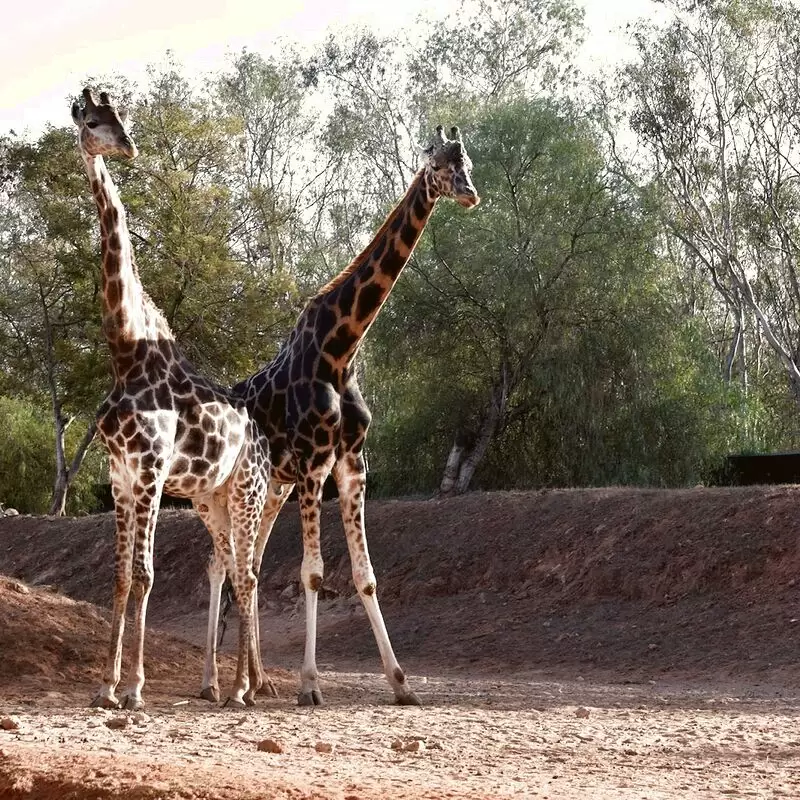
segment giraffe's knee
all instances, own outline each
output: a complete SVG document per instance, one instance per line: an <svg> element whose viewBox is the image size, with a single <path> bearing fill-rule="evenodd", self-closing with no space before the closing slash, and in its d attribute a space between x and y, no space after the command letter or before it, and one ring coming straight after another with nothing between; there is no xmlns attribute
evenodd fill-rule
<svg viewBox="0 0 800 800"><path fill-rule="evenodd" d="M353 568L353 579L356 589L361 597L370 597L376 595L377 583L374 572L369 564L360 564L356 562Z"/></svg>
<svg viewBox="0 0 800 800"><path fill-rule="evenodd" d="M154 581L153 570L144 567L134 568L131 587L134 594L138 597L148 594L152 588Z"/></svg>
<svg viewBox="0 0 800 800"><path fill-rule="evenodd" d="M114 585L114 593L116 597L127 597L131 589L132 583L130 572L119 570L115 576Z"/></svg>
<svg viewBox="0 0 800 800"><path fill-rule="evenodd" d="M304 586L308 589L315 592L319 591L322 585L324 572L324 567L321 556L317 553L304 556L301 568L301 580Z"/></svg>
<svg viewBox="0 0 800 800"><path fill-rule="evenodd" d="M234 587L235 594L240 614L249 614L251 608L252 598L257 586L257 578L255 574L252 570L243 570L237 577Z"/></svg>
<svg viewBox="0 0 800 800"><path fill-rule="evenodd" d="M321 589L323 581L323 575L319 572L310 572L301 576L301 580L305 588L316 593Z"/></svg>
<svg viewBox="0 0 800 800"><path fill-rule="evenodd" d="M222 559L213 554L207 565L207 572L211 585L220 584L224 582L226 570Z"/></svg>

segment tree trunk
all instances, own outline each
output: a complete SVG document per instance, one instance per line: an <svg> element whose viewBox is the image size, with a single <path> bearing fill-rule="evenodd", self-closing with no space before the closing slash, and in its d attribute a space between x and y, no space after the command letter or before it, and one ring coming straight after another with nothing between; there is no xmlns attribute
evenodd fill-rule
<svg viewBox="0 0 800 800"><path fill-rule="evenodd" d="M64 449L64 437L67 426L61 413L60 406L54 399L53 410L54 415L55 433L56 465L54 487L51 505L49 513L55 516L64 516L65 508L68 477L68 471Z"/></svg>
<svg viewBox="0 0 800 800"><path fill-rule="evenodd" d="M492 397L490 405L481 423L474 445L462 460L455 485L455 494L463 494L468 490L476 469L485 455L497 429L501 417L505 410L505 402L500 403L495 390Z"/></svg>
<svg viewBox="0 0 800 800"><path fill-rule="evenodd" d="M483 417L476 436L472 441L466 441L462 433L457 436L448 458L440 488L440 494L462 494L468 490L476 469L483 458L505 414L510 387L512 381L507 365L503 363L500 379L492 389L489 405Z"/></svg>
<svg viewBox="0 0 800 800"><path fill-rule="evenodd" d="M93 440L96 433L96 424L93 419L87 428L86 432L73 457L69 469L57 470L57 474L50 511L50 515L61 516L65 514L66 501L69 488L83 461L89 446ZM63 458L63 430L61 450Z"/></svg>
<svg viewBox="0 0 800 800"><path fill-rule="evenodd" d="M451 494L454 490L458 477L460 469L469 445L469 436L465 432L460 430L456 435L444 469L443 477L439 489L439 493L443 495Z"/></svg>

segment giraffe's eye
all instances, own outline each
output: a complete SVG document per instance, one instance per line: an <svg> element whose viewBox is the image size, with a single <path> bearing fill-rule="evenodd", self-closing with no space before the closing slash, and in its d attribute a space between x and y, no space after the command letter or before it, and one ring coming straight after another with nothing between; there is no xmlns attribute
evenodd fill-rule
<svg viewBox="0 0 800 800"><path fill-rule="evenodd" d="M90 121L88 122L87 123L87 127L91 129L93 129L97 127L98 126L98 122L94 121Z"/></svg>

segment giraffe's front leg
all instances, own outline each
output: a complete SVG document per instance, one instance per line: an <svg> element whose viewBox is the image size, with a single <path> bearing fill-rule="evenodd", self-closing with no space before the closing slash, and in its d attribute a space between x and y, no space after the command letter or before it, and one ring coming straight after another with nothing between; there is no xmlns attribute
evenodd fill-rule
<svg viewBox="0 0 800 800"><path fill-rule="evenodd" d="M135 604L133 639L133 656L131 662L126 690L120 700L120 706L130 710L141 710L144 706L142 691L145 682L144 663L144 646L147 606L154 579L153 560L154 537L162 490L167 471L163 465L156 464L161 467L140 475L139 482L141 489L135 503L136 538L135 543L131 587Z"/></svg>
<svg viewBox="0 0 800 800"><path fill-rule="evenodd" d="M209 562L207 569L210 592L205 660L200 697L211 702L219 702L220 696L217 659L218 625L222 587L224 583L226 574L224 559L215 550Z"/></svg>
<svg viewBox="0 0 800 800"><path fill-rule="evenodd" d="M121 676L122 645L125 623L125 613L130 592L135 532L135 525L132 488L124 478L124 470L112 461L111 466L111 481L115 505L116 529L114 588L112 602L112 615L109 651L100 689L91 702L92 707L116 708L120 705L115 692Z"/></svg>
<svg viewBox="0 0 800 800"><path fill-rule="evenodd" d="M379 649L385 674L394 692L397 703L401 705L421 705L417 695L409 688L406 677L395 656L378 602L376 580L369 556L364 526L364 502L366 475L363 459L360 453L346 453L336 464L333 471L339 493L340 508L351 561L352 572L355 585L368 617Z"/></svg>
<svg viewBox="0 0 800 800"><path fill-rule="evenodd" d="M306 619L306 633L304 658L301 670L301 687L297 704L304 706L317 706L323 704L323 697L319 687L316 660L316 649L318 593L323 581L324 568L320 544L320 516L323 486L333 461L333 452L331 451L330 460L320 469L300 475L297 486L301 517L304 553L301 569L301 580L304 587Z"/></svg>

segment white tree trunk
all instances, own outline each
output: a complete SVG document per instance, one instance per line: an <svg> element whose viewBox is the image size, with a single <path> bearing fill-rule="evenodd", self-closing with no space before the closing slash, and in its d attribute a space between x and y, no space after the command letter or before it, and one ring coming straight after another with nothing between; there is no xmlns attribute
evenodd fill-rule
<svg viewBox="0 0 800 800"><path fill-rule="evenodd" d="M74 455L71 464L67 470L63 446L63 430L62 432L61 455L63 462L63 468L58 465L50 511L51 516L64 516L69 488L83 461L87 451L96 433L96 424L93 419L86 432ZM57 443L57 451L59 446Z"/></svg>
<svg viewBox="0 0 800 800"><path fill-rule="evenodd" d="M454 490L459 474L460 468L466 452L466 447L464 442L464 438L461 434L457 434L447 460L439 490L440 494L444 495L451 494Z"/></svg>

